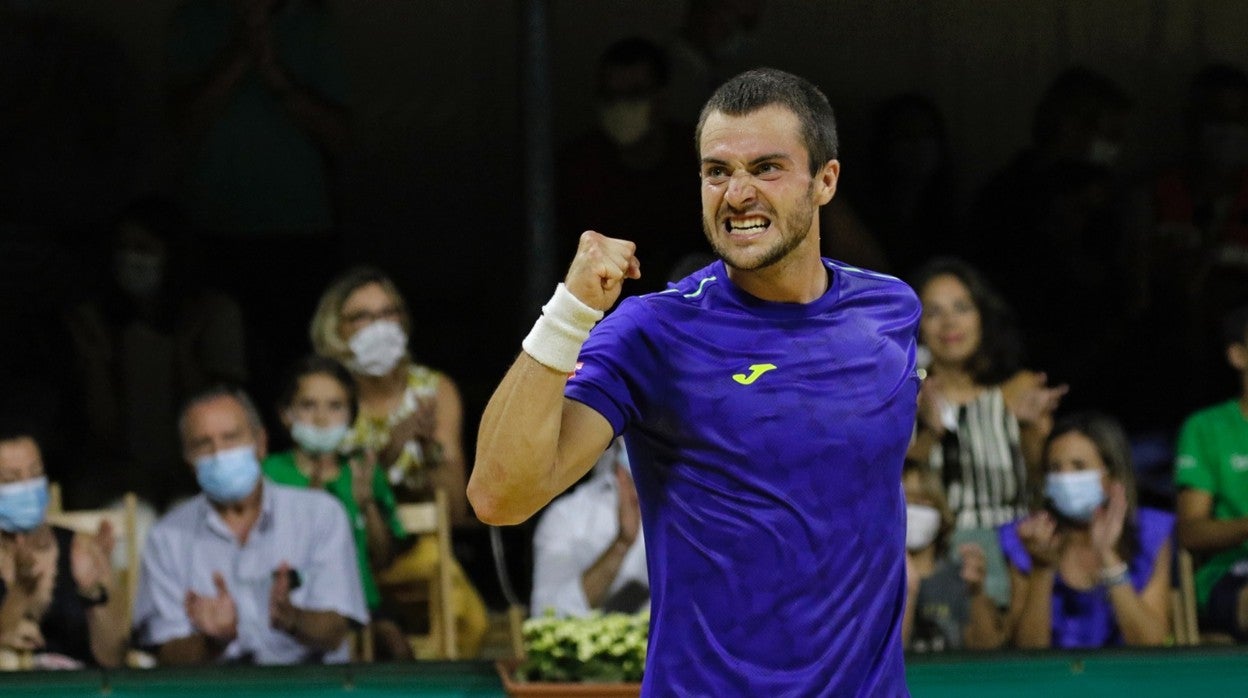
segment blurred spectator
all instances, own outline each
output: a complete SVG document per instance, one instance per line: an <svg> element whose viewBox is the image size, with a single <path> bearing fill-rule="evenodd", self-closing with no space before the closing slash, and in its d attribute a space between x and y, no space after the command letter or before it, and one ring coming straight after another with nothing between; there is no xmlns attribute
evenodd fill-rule
<svg viewBox="0 0 1248 698"><path fill-rule="evenodd" d="M171 510L151 530L143 553L134 625L138 645L154 649L161 664L249 663L288 664L348 661L347 635L351 628L368 622L351 532L343 507L327 493L276 484L261 477L260 459L266 454L267 436L252 401L241 391L218 387L194 395L183 410L179 419L184 458L191 464L203 492Z"/></svg>
<svg viewBox="0 0 1248 698"><path fill-rule="evenodd" d="M562 616L583 617L595 611L633 613L648 605L649 591L644 540L640 523L640 511L623 440L617 438L594 466L591 478L566 495L557 499L546 509L534 532L534 580L530 612L536 616L551 610Z"/></svg>
<svg viewBox="0 0 1248 698"><path fill-rule="evenodd" d="M1022 648L1162 645L1169 638L1173 514L1138 506L1129 447L1124 430L1116 420L1103 414L1084 412L1062 417L1045 443L1045 509L1001 528L1002 545L1010 566L1012 596L1007 624L1012 629L1014 644Z"/></svg>
<svg viewBox="0 0 1248 698"><path fill-rule="evenodd" d="M698 208L687 204L697 193L696 163L688 143L690 127L667 119L664 106L670 61L660 47L645 38L633 37L611 44L599 59L595 101L597 128L571 143L559 155L557 167L557 207L562 249L575 250L580 233L592 229L612 237L628 238L636 243L639 257L645 266L641 279L624 286L627 295L664 289L662 276L682 254L706 247L700 234Z"/></svg>
<svg viewBox="0 0 1248 698"><path fill-rule="evenodd" d="M338 360L349 369L359 388L359 413L342 446L348 450L366 450L374 453L399 501L428 501L437 488L446 492L453 525L471 526L476 520L469 511L466 496L466 478L462 439L462 403L456 384L447 375L411 360L407 344L412 322L405 303L393 281L379 270L359 266L341 274L324 290L309 330L316 353ZM451 559L454 615L458 626L460 657L475 657L488 625L484 602L457 562ZM384 583L431 579L436 570L437 550L435 538L426 534L379 576Z"/></svg>
<svg viewBox="0 0 1248 698"><path fill-rule="evenodd" d="M1225 374L1219 322L1231 309L1248 300L1248 75L1241 69L1224 63L1203 67L1191 80L1185 114L1188 146L1184 161L1161 171L1149 184L1139 203L1140 266L1134 289L1145 312L1138 335L1150 341L1132 368L1166 362L1171 376L1160 376L1167 394L1180 398L1170 403L1181 410L1164 411L1162 417L1178 420L1191 408L1217 399ZM1158 338L1155 327L1165 326L1170 330Z"/></svg>
<svg viewBox="0 0 1248 698"><path fill-rule="evenodd" d="M902 641L908 651L929 652L962 649L994 649L1004 642L1000 612L984 590L987 567L983 550L976 543L963 543L958 549L958 558L949 556L949 539L953 529L953 513L949 508L938 476L925 466L911 461L905 467L902 480L907 506L906 548L907 574L907 601L902 628Z"/></svg>
<svg viewBox="0 0 1248 698"><path fill-rule="evenodd" d="M1175 465L1175 483L1179 490L1177 505L1179 543L1195 555L1199 564L1194 577L1202 629L1228 633L1241 642L1248 640L1248 416L1248 306L1240 306L1224 318L1226 359L1239 375L1239 392L1233 399L1197 411L1186 420L1180 432Z"/></svg>
<svg viewBox="0 0 1248 698"><path fill-rule="evenodd" d="M331 165L345 147L348 126L344 72L325 8L319 0L188 0L176 11L168 40L170 103L175 126L194 152L185 190L191 219L209 233L243 235L324 232L333 226L329 192Z"/></svg>
<svg viewBox="0 0 1248 698"><path fill-rule="evenodd" d="M281 423L288 430L293 442L292 450L268 455L263 462L263 474L274 482L295 487L322 488L334 495L344 506L353 531L362 586L372 620L370 624L379 658L397 660L412 659L411 649L395 621L377 617L382 601L373 570L387 567L407 537L397 516L395 496L371 453L342 454L339 449L358 411L355 383L348 371L334 359L314 355L297 362L288 372L279 393L278 408Z"/></svg>
<svg viewBox="0 0 1248 698"><path fill-rule="evenodd" d="M109 558L114 542L114 533L106 520L94 536L48 525L45 520L49 492L39 446L30 430L7 428L0 433L0 649L37 652L36 666L46 668L117 667L124 658L127 633L122 616L126 600L123 594L113 594L113 572Z"/></svg>
<svg viewBox="0 0 1248 698"><path fill-rule="evenodd" d="M305 317L324 280L336 269L337 249L335 208L336 172L348 146L350 125L346 73L328 8L323 0L187 0L174 12L167 40L167 95L171 120L184 154L179 194L192 222L214 241L205 251L225 290L235 296L246 310L255 393L268 403L275 388L273 379L303 352L293 347L289 338L300 335Z"/></svg>
<svg viewBox="0 0 1248 698"><path fill-rule="evenodd" d="M954 545L969 541L982 545L988 562L987 593L1003 606L1008 600L1008 583L995 529L1028 513L1028 486L1039 467L1042 444L1052 425L1052 415L1068 387L1046 385L1046 375L1021 369L1021 349L1011 310L975 268L957 258L932 259L917 272L911 283L923 304L919 330L920 343L930 358L920 392L916 432L907 457L937 470L955 515Z"/></svg>
<svg viewBox="0 0 1248 698"><path fill-rule="evenodd" d="M988 276L1019 314L1029 356L1056 378L1081 388L1104 380L1108 371L1119 365L1127 346L1121 341L1129 292L1127 250L1121 217L1122 199L1118 171L1131 102L1114 81L1089 69L1078 67L1061 72L1047 88L1034 112L1032 143L980 190L970 212L963 254ZM1104 401L1111 384L1073 396L1072 407L1082 400Z"/></svg>
<svg viewBox="0 0 1248 698"><path fill-rule="evenodd" d="M86 443L78 469L66 478L67 496L82 500L90 498L75 484L90 482L92 493L103 497L130 489L162 508L173 498L193 493L193 481L172 466L181 459L175 423L178 406L190 395L216 382L242 382L247 375L241 310L232 299L203 285L188 225L178 209L165 200L153 198L134 202L119 216L112 231L108 273L102 293L70 311L66 319L80 381ZM90 506L100 506L104 499L86 502Z"/></svg>
<svg viewBox="0 0 1248 698"><path fill-rule="evenodd" d="M939 254L950 254L956 247L959 228L956 210L958 199L957 182L943 117L934 103L928 97L914 93L906 93L891 97L876 107L872 115L868 159L864 164L866 172L847 179L847 183L862 182L857 190L851 186L846 193L858 203L864 223L876 237L888 262L887 272L907 278L923 262Z"/></svg>
<svg viewBox="0 0 1248 698"><path fill-rule="evenodd" d="M764 0L688 0L683 21L668 47L672 60L671 98L668 104L670 115L679 122L694 122L711 94L720 83L744 70L758 66L751 60L749 55L755 32L763 11Z"/></svg>

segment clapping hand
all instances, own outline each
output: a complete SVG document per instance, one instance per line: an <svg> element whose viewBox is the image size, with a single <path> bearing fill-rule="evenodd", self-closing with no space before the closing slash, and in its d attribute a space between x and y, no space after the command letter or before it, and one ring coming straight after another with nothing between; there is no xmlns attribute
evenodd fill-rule
<svg viewBox="0 0 1248 698"><path fill-rule="evenodd" d="M111 588L112 574L110 558L115 542L115 537L110 520L102 519L95 537L80 534L74 536L71 551L71 570L79 591L88 591L102 585L106 590Z"/></svg>
<svg viewBox="0 0 1248 698"><path fill-rule="evenodd" d="M961 559L961 577L966 585L969 596L974 597L983 592L987 571L987 565L986 556L981 546L973 542L965 542L958 547L958 554Z"/></svg>
<svg viewBox="0 0 1248 698"><path fill-rule="evenodd" d="M1127 510L1127 500L1124 483L1112 482L1109 488L1107 503L1094 512L1090 527L1090 536L1093 547L1102 558L1111 556L1121 537Z"/></svg>
<svg viewBox="0 0 1248 698"><path fill-rule="evenodd" d="M1047 512L1040 512L1025 519L1018 524L1017 531L1020 539L1033 562L1033 567L1052 567L1058 562L1066 538L1057 531L1057 525L1053 516Z"/></svg>
<svg viewBox="0 0 1248 698"><path fill-rule="evenodd" d="M223 644L228 643L237 637L237 609L224 580L220 572L213 572L213 581L217 594L213 596L202 596L192 591L187 592L184 604L186 612L194 628L202 634Z"/></svg>
<svg viewBox="0 0 1248 698"><path fill-rule="evenodd" d="M290 602L290 593L293 587L293 573L287 562L282 561L274 573L269 602L270 622L271 627L290 633L294 630L299 610Z"/></svg>
<svg viewBox="0 0 1248 698"><path fill-rule="evenodd" d="M376 455L371 449L366 449L361 453L351 458L349 462L351 481L351 492L359 509L362 510L374 499L373 490L374 475L376 467Z"/></svg>
<svg viewBox="0 0 1248 698"><path fill-rule="evenodd" d="M1018 392L1016 398L1010 406L1011 411L1019 422L1025 424L1039 424L1051 419L1052 414L1056 411L1061 399L1069 391L1069 386L1065 384L1051 387L1046 385L1047 377L1044 373L1037 374L1032 382Z"/></svg>
<svg viewBox="0 0 1248 698"><path fill-rule="evenodd" d="M379 455L382 463L387 465L395 463L399 458L407 443L418 439L430 443L434 443L434 433L436 426L436 418L433 399L427 397L418 399L415 411L406 418L400 421L391 428L389 440ZM428 460L434 454L426 454Z"/></svg>

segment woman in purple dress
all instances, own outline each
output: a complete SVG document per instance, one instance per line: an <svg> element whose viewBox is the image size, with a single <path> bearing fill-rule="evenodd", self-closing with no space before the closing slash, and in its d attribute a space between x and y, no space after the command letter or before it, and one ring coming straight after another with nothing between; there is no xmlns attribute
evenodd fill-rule
<svg viewBox="0 0 1248 698"><path fill-rule="evenodd" d="M1053 647L1065 648L1164 644L1170 632L1168 605L1173 514L1137 506L1129 444L1117 420L1098 413L1080 413L1063 418L1054 428L1044 444L1044 509L1000 528L1000 540L1010 571L1012 596L1006 623L1015 645L1022 648Z"/></svg>

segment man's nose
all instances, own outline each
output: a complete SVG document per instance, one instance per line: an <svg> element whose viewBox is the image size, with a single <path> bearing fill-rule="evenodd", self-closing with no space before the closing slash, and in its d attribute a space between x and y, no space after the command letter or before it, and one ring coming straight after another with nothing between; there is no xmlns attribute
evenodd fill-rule
<svg viewBox="0 0 1248 698"><path fill-rule="evenodd" d="M727 202L734 208L740 209L752 202L756 195L756 191L753 176L743 169L734 173L729 180L726 195Z"/></svg>

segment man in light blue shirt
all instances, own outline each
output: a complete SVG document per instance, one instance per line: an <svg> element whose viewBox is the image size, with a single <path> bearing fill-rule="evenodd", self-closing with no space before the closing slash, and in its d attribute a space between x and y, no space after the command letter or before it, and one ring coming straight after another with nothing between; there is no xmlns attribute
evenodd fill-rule
<svg viewBox="0 0 1248 698"><path fill-rule="evenodd" d="M161 664L198 664L214 662L281 664L348 661L348 631L368 621L350 528L343 507L325 492L280 486L260 477L259 459L265 454L266 436L257 411L244 392L217 387L190 399L179 423L184 457L192 464L203 492L173 509L151 529L143 554L134 625L138 645L153 649Z"/></svg>

